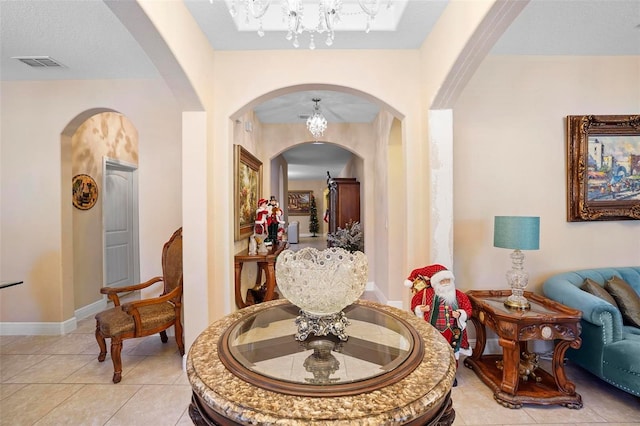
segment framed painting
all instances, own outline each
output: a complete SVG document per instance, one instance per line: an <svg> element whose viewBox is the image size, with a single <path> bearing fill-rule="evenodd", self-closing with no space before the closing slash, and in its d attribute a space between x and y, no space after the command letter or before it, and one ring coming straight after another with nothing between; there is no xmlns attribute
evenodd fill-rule
<svg viewBox="0 0 640 426"><path fill-rule="evenodd" d="M240 145L234 145L234 206L235 224L234 237L236 241L249 236L253 231L255 216L255 212L258 206L258 201L261 197L262 191L262 162L259 160Z"/></svg>
<svg viewBox="0 0 640 426"><path fill-rule="evenodd" d="M567 116L567 220L571 222L581 221L636 220L640 219L640 115L589 115L585 116Z"/></svg>
<svg viewBox="0 0 640 426"><path fill-rule="evenodd" d="M288 191L288 214L301 216L302 215L310 215L310 205L311 201L312 191L304 190L296 190L292 191Z"/></svg>

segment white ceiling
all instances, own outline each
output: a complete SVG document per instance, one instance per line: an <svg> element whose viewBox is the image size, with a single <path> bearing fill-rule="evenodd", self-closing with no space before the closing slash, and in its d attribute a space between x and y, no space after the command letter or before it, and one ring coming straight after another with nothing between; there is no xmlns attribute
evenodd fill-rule
<svg viewBox="0 0 640 426"><path fill-rule="evenodd" d="M0 0L0 80L59 80L137 78L160 78L159 73L140 46L102 0ZM519 55L640 55L640 0L532 0L492 49L492 54ZM329 48L325 46L323 39L316 39L316 49L413 49L420 47L449 0L409 0L395 32L337 32L334 44ZM308 114L313 108L312 97L322 98L320 105L329 122L370 122L377 113L377 106L359 97L337 92L316 91L296 93L270 100L255 109L260 121L271 123L303 122L299 114ZM296 49L284 38L285 32L269 32L261 39L255 32L238 32L223 0L185 0L186 5L216 50ZM336 166L335 161L324 163L310 151L310 146L331 152L323 154L335 159L346 157L345 153L337 153L333 144L302 146L303 158L308 158L321 169L323 180L327 171ZM63 64L61 68L36 69L27 66L11 57L36 55L51 57ZM291 163L292 169L311 170L308 162L301 164ZM307 50L308 41L301 38L299 50ZM280 1L274 0L272 7L280 8ZM290 156L294 162L297 156L295 150Z"/></svg>

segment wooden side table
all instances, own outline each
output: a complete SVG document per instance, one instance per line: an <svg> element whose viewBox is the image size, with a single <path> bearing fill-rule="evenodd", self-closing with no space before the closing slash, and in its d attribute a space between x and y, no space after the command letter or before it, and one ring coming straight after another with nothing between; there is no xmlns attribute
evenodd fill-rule
<svg viewBox="0 0 640 426"><path fill-rule="evenodd" d="M510 294L511 290L495 290L479 291L474 290L467 292L473 307L473 314L471 320L476 330L476 342L472 355L464 360L464 365L474 370L481 380L493 390L495 401L509 408L521 408L523 404L551 405L556 404L572 408L582 408L582 398L575 390L575 385L567 379L563 363L565 352L570 347L576 349L581 346L580 326L581 312L541 296L528 292L523 293L531 305L531 310L515 310L505 307L503 303ZM520 361L532 355L527 351L527 343L531 340L555 341L552 363L552 374L535 365L529 376ZM486 340L486 326L498 335L499 343L503 350L503 355L484 355Z"/></svg>
<svg viewBox="0 0 640 426"><path fill-rule="evenodd" d="M273 300L276 296L275 289L276 285L275 272L275 264L277 256L281 252L289 245L285 242L278 242L277 244L273 244L267 254L248 255L248 249L238 253L234 257L235 280L234 291L236 306L240 309L255 303L255 301L248 298L244 301L241 294L241 277L243 264L247 262L257 262L258 266L258 271L256 281L256 287L260 287L263 269L265 273L264 296L260 302Z"/></svg>

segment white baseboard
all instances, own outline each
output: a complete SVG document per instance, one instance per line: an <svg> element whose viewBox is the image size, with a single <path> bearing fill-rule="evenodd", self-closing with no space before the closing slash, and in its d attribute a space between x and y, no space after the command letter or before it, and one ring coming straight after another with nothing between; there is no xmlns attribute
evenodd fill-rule
<svg viewBox="0 0 640 426"><path fill-rule="evenodd" d="M382 304L391 306L399 309L403 309L402 301L389 301L382 291L376 286L375 282L367 282L365 289L366 292L373 292L377 301Z"/></svg>
<svg viewBox="0 0 640 426"><path fill-rule="evenodd" d="M77 322L75 317L62 322L0 322L0 335L61 335L69 333L77 328Z"/></svg>
<svg viewBox="0 0 640 426"><path fill-rule="evenodd" d="M75 311L75 316L77 320L80 320L94 316L98 313L106 309L107 307L107 300L108 299L104 298L100 300L80 308Z"/></svg>
<svg viewBox="0 0 640 426"><path fill-rule="evenodd" d="M77 321L93 316L98 313L107 308L107 303L106 298L83 307L76 310L73 317L67 320L60 322L0 322L0 335L63 335L72 332L77 328Z"/></svg>
<svg viewBox="0 0 640 426"><path fill-rule="evenodd" d="M376 291L377 289L374 282L367 282L365 287L365 291L371 291L376 292L376 295L377 297L377 293Z"/></svg>

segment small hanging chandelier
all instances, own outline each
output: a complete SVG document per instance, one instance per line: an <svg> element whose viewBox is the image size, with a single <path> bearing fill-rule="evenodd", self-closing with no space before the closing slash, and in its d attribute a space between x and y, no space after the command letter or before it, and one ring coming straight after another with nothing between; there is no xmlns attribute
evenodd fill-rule
<svg viewBox="0 0 640 426"><path fill-rule="evenodd" d="M322 100L319 98L313 98L312 100L315 104L313 114L308 118L306 123L307 127L310 132L316 139L323 135L325 130L327 129L327 121L320 111L318 103Z"/></svg>
<svg viewBox="0 0 640 426"><path fill-rule="evenodd" d="M326 34L325 44L331 47L335 38L335 28L347 15L363 15L365 22L365 32L369 33L372 24L380 9L380 3L384 0L357 0L358 10L343 8L343 0L325 0L307 1L313 5L317 5L317 24L313 26L308 26L303 22L305 13L304 0L282 0L282 21L287 32L286 37L296 48L300 45L298 36L306 32L310 37L309 49L315 49L314 34ZM257 21L259 26L257 33L261 38L266 34L262 24L271 3L275 0L227 0L230 14L235 18L243 11L247 24L251 18ZM393 0L387 0L387 8L391 7Z"/></svg>

